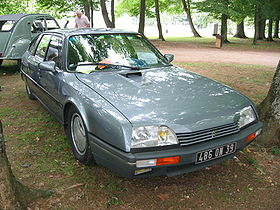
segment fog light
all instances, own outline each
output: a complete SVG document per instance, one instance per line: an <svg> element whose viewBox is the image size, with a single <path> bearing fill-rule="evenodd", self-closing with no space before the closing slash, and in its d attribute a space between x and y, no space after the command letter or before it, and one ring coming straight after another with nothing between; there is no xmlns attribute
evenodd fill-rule
<svg viewBox="0 0 280 210"><path fill-rule="evenodd" d="M0 57L3 57L4 55L4 53L2 52L0 52Z"/></svg>
<svg viewBox="0 0 280 210"><path fill-rule="evenodd" d="M145 167L156 166L156 159L150 159L146 160L140 160L136 161L136 167L139 168Z"/></svg>

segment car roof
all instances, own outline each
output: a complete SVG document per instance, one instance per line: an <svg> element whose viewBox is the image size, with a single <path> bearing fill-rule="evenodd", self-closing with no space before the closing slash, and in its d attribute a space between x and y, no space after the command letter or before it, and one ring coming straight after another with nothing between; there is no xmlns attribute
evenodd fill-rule
<svg viewBox="0 0 280 210"><path fill-rule="evenodd" d="M76 28L74 29L57 29L49 31L46 31L46 33L49 32L59 33L64 35L67 36L77 35L84 34L108 34L123 33L136 34L140 34L137 32L129 31L121 29L103 28Z"/></svg>
<svg viewBox="0 0 280 210"><path fill-rule="evenodd" d="M5 21L10 20L17 21L24 17L29 16L47 16L51 17L50 15L44 14L7 14L9 15L4 15L0 16L0 21Z"/></svg>

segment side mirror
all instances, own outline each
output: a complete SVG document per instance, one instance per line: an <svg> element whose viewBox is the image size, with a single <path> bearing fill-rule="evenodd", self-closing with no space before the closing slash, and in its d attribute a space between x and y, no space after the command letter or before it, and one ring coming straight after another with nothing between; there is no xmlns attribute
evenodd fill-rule
<svg viewBox="0 0 280 210"><path fill-rule="evenodd" d="M54 72L52 73L56 72L56 65L54 61L44 61L40 63L39 64L38 66L40 70L45 71Z"/></svg>
<svg viewBox="0 0 280 210"><path fill-rule="evenodd" d="M169 62L167 63L171 63L173 61L174 57L174 55L172 54L166 54L164 55L165 59Z"/></svg>

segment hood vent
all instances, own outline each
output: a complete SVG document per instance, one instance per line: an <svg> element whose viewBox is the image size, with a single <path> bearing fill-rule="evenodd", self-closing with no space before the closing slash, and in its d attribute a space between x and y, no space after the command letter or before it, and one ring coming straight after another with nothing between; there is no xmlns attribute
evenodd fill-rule
<svg viewBox="0 0 280 210"><path fill-rule="evenodd" d="M128 78L130 77L141 76L142 76L142 73L140 72L128 72L124 73L120 73L120 75L121 75Z"/></svg>

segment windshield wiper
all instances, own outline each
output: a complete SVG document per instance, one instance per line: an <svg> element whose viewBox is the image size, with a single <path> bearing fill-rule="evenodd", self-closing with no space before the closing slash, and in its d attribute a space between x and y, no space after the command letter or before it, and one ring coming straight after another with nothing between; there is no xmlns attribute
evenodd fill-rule
<svg viewBox="0 0 280 210"><path fill-rule="evenodd" d="M131 66L119 64L111 64L105 63L89 62L85 62L87 63L83 63L73 64L69 65L69 68L72 69L73 69L79 66L94 65L101 66L116 67L118 69L123 68L127 68L132 70L136 70L147 69L147 67Z"/></svg>

